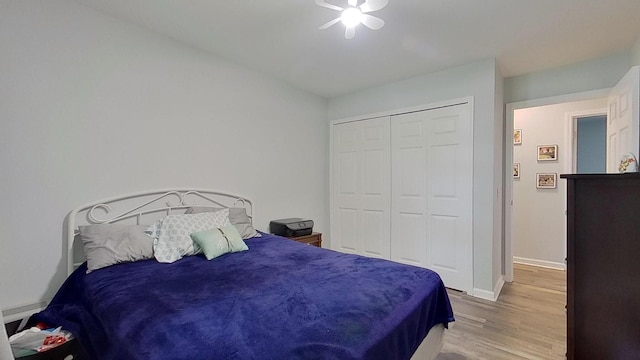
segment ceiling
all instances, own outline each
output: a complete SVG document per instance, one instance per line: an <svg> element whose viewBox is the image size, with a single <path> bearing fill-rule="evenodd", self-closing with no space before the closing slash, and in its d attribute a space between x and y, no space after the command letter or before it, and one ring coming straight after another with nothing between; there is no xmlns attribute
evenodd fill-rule
<svg viewBox="0 0 640 360"><path fill-rule="evenodd" d="M339 23L326 30L318 30L319 26L338 16L339 12L318 6L311 0L76 0L91 7L186 43L248 68L268 74L301 89L329 98L374 86L405 79L485 59L495 58L503 76L508 77L578 62L629 50L640 35L640 0L390 0L386 7L372 14L385 20L386 25L376 32L359 26L354 39L345 40L343 25ZM345 7L348 0L326 0L330 3Z"/></svg>

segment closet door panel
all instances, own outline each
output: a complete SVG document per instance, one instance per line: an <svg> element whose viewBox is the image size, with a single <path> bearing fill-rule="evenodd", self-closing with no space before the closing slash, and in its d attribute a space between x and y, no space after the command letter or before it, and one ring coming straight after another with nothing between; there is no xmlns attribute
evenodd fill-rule
<svg viewBox="0 0 640 360"><path fill-rule="evenodd" d="M360 253L367 256L388 259L390 250L390 133L389 116L381 118L362 121L363 137L361 156L361 172L362 176L360 184L362 205L361 210L362 221L360 225L363 246Z"/></svg>
<svg viewBox="0 0 640 360"><path fill-rule="evenodd" d="M394 217L394 221L392 227L393 234L392 236L391 259L398 262L416 266L425 267L426 255L426 243L424 240L424 235L426 232L426 223L424 220L424 215L420 213L404 212L400 212Z"/></svg>
<svg viewBox="0 0 640 360"><path fill-rule="evenodd" d="M370 257L383 258L388 259L389 248L388 217L387 219L388 212L373 210L363 210L363 223L362 225L364 242L363 243L363 250L362 254Z"/></svg>
<svg viewBox="0 0 640 360"><path fill-rule="evenodd" d="M338 155L338 161L340 169L339 176L340 176L339 183L340 188L339 190L342 197L351 198L355 197L357 188L357 154L354 150L349 152L345 152Z"/></svg>
<svg viewBox="0 0 640 360"><path fill-rule="evenodd" d="M331 200L331 236L332 248L341 251L376 257L388 258L390 245L390 201L389 168L390 156L389 117L379 118L332 125L332 167Z"/></svg>
<svg viewBox="0 0 640 360"><path fill-rule="evenodd" d="M431 254L430 258L432 267L443 268L454 271L459 267L456 248L456 243L449 240L458 238L457 232L458 224L458 217L454 216L447 216L431 215L431 231L429 235L433 240L431 248L430 246Z"/></svg>
<svg viewBox="0 0 640 360"><path fill-rule="evenodd" d="M335 227L337 228L336 239L339 239L339 249L344 252L356 253L358 248L356 227L354 226L358 221L357 210L352 208L343 207L338 210L338 213L335 219L336 222Z"/></svg>
<svg viewBox="0 0 640 360"><path fill-rule="evenodd" d="M392 241L391 256L392 260L429 268L439 273L446 286L466 291L472 291L472 127L469 104L453 106L393 116L391 121L392 133Z"/></svg>
<svg viewBox="0 0 640 360"><path fill-rule="evenodd" d="M439 273L447 286L461 290L470 291L472 287L472 171L473 164L472 149L472 131L469 105L460 105L425 112L425 120L429 125L426 138L428 155L427 210L428 215L427 228L427 261L428 267Z"/></svg>
<svg viewBox="0 0 640 360"><path fill-rule="evenodd" d="M358 210L360 203L358 192L359 176L358 172L359 156L358 152L360 137L358 128L352 124L345 124L341 127L333 129L334 150L332 162L333 173L332 204L333 208L331 212L332 232L332 238L335 242L335 248L343 252L356 253L360 247L357 230L355 226L359 218Z"/></svg>
<svg viewBox="0 0 640 360"><path fill-rule="evenodd" d="M426 261L427 245L425 240L426 236L426 180L427 174L426 163L425 124L420 113L412 113L399 116L393 116L391 133L392 141L392 208L391 212L392 234L391 259L395 261L422 267L426 267Z"/></svg>

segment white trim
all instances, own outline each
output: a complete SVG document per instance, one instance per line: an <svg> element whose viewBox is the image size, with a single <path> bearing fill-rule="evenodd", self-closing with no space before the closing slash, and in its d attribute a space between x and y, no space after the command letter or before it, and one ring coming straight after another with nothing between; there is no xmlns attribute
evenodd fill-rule
<svg viewBox="0 0 640 360"><path fill-rule="evenodd" d="M482 289L474 288L473 291L472 296L487 300L493 301L497 301L502 289L505 282L503 275L501 275L495 285L493 291L489 291Z"/></svg>
<svg viewBox="0 0 640 360"><path fill-rule="evenodd" d="M575 173L577 165L576 162L576 157L577 153L576 149L577 141L576 143L577 127L576 125L577 117L572 114L574 113L565 113L565 119L564 130L565 132L564 147L566 154L563 159L564 166L563 164L564 171L571 173Z"/></svg>
<svg viewBox="0 0 640 360"><path fill-rule="evenodd" d="M337 124L383 117L403 114L406 113L429 110L438 108L458 105L468 103L472 106L472 115L474 110L473 106L474 96L468 96L470 97L465 97L432 103L397 109L383 111L381 112L369 114L353 116L334 120L331 120L329 124L331 126Z"/></svg>
<svg viewBox="0 0 640 360"><path fill-rule="evenodd" d="M513 134L514 130L513 109L510 104L506 104L503 140L503 152L504 163L503 167L505 170L503 176L503 228L503 260L502 258L504 281L513 282L513 266L511 261L512 255L511 243L512 235L513 196L513 171L508 169L512 169L514 161L513 158Z"/></svg>
<svg viewBox="0 0 640 360"><path fill-rule="evenodd" d="M494 288L494 291L493 291L495 299L494 301L496 301L498 298L505 283L504 277L505 276L501 275L498 280Z"/></svg>
<svg viewBox="0 0 640 360"><path fill-rule="evenodd" d="M611 88L606 88L604 89L594 90L570 94L561 95L543 98L520 101L506 104L507 111L511 111L519 109L542 106L564 103L594 99L603 98L607 97Z"/></svg>
<svg viewBox="0 0 640 360"><path fill-rule="evenodd" d="M22 320L29 317L33 314L42 311L47 305L47 301L41 299L40 301L13 306L2 309L2 316L4 323L12 322L18 320Z"/></svg>
<svg viewBox="0 0 640 360"><path fill-rule="evenodd" d="M492 291L488 291L483 289L474 288L471 295L475 297L487 300L494 301L495 301L494 294Z"/></svg>
<svg viewBox="0 0 640 360"><path fill-rule="evenodd" d="M566 154L563 167L565 173L577 173L577 122L579 118L594 116L603 116L607 117L607 108L598 108L596 109L584 110L572 112L567 112L565 115L565 143L564 147ZM565 218L565 220L563 224L564 228L563 236L564 238L563 254L566 259L567 253L567 240L566 236L567 232L567 223ZM566 218L567 210L565 201L564 206L564 214ZM564 185L563 190L565 200L567 189ZM606 167L606 157L605 159L605 169Z"/></svg>
<svg viewBox="0 0 640 360"><path fill-rule="evenodd" d="M513 162L513 151L512 136L514 128L514 111L526 108L572 102L603 98L608 96L610 89L595 90L537 99L528 100L516 102L506 104L505 121L505 127L504 165L506 169L510 169ZM512 243L513 223L512 219L513 203L513 179L511 171L505 171L503 182L504 192L504 205L505 213L504 230L504 280L508 282L513 282L513 250Z"/></svg>
<svg viewBox="0 0 640 360"><path fill-rule="evenodd" d="M595 116L607 116L607 108L599 108L595 109L565 113L565 146L568 156L565 156L565 161L564 169L574 174L577 170L577 137L576 139L577 131L577 120L580 118Z"/></svg>
<svg viewBox="0 0 640 360"><path fill-rule="evenodd" d="M513 256L513 263L516 263L526 265L546 268L560 270L566 270L566 264L562 263L553 262L544 260L531 259L527 258L517 257Z"/></svg>
<svg viewBox="0 0 640 360"><path fill-rule="evenodd" d="M0 322L2 326L0 329L0 359L9 360L14 359L11 347L8 339L8 335L5 326L4 328L5 321L3 317L1 310L0 313Z"/></svg>

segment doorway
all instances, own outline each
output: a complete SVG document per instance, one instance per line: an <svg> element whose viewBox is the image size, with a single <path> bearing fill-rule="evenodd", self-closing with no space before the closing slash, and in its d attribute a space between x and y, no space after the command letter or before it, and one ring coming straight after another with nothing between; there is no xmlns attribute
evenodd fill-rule
<svg viewBox="0 0 640 360"><path fill-rule="evenodd" d="M521 145L516 145L511 141L505 142L505 162L508 170L514 162L514 148L518 146L521 153L519 173L520 179L515 179L512 171L505 172L504 252L505 256L503 266L505 281L513 281L513 258L518 256L515 252L517 246L515 236L527 235L527 231L516 230L514 226L514 202L513 191L516 184L531 192L531 201L536 202L542 199L546 202L551 198L555 199L554 226L559 229L554 230L553 250L554 258L545 257L549 252L531 242L531 255L521 255L519 260L532 265L564 269L565 237L564 209L566 198L564 181L559 178L560 174L573 172L573 158L577 151L573 151L573 121L573 117L580 118L604 114L597 112L607 107L606 100L609 90L601 90L507 104L506 109L505 138L512 139L515 128L514 121L517 110L557 106L554 129L521 129ZM537 147L540 145L557 145L557 156L553 161L537 160ZM536 175L545 173L556 174L555 188L545 189L536 188ZM588 104L581 108L561 107L571 103L585 102L591 100L600 100L597 104ZM539 219L530 223L535 232L546 227L546 219ZM539 113L532 117L531 121L548 119L548 113ZM537 211L528 206L529 213L544 214L548 212L544 207ZM551 138L548 135L553 133L562 135Z"/></svg>
<svg viewBox="0 0 640 360"><path fill-rule="evenodd" d="M515 110L514 119L513 164L518 170L513 177L513 189L512 224L514 231L512 240L513 248L513 261L522 264L564 270L566 253L566 182L560 179L560 174L573 173L576 166L573 159L577 159L578 136L582 137L580 144L590 150L588 131L578 132L588 121L582 120L593 115L601 115L606 112L606 98L593 99L526 108ZM589 160L589 154L582 154L583 160ZM603 141L606 135L601 133Z"/></svg>
<svg viewBox="0 0 640 360"><path fill-rule="evenodd" d="M595 115L595 116L576 117L576 134L574 143L575 157L574 161L573 172L578 174L601 173L606 173L606 123L607 119L606 115Z"/></svg>

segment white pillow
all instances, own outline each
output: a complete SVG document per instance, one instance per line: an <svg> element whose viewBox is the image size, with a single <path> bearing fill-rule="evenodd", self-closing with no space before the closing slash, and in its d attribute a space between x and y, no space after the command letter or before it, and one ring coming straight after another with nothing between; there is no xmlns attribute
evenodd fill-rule
<svg viewBox="0 0 640 360"><path fill-rule="evenodd" d="M82 241L87 261L87 274L95 270L123 262L131 262L153 258L153 240L146 236L145 226L113 224L97 224L93 225L79 226L79 234Z"/></svg>
<svg viewBox="0 0 640 360"><path fill-rule="evenodd" d="M233 208L229 208L229 219L232 225L234 225L242 236L242 239L246 239L254 237L261 237L262 235L256 231L252 224L252 223L248 216L245 208L235 208L231 207ZM186 210L185 214L194 214L198 213L207 212L218 211L223 208L201 207L191 207Z"/></svg>
<svg viewBox="0 0 640 360"><path fill-rule="evenodd" d="M169 215L152 225L147 229L147 233L155 239L153 247L155 257L159 262L170 263L177 261L183 257L202 253L200 246L194 243L190 236L191 233L230 225L228 209L223 209L219 211L195 214L185 214Z"/></svg>

